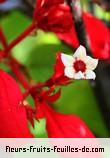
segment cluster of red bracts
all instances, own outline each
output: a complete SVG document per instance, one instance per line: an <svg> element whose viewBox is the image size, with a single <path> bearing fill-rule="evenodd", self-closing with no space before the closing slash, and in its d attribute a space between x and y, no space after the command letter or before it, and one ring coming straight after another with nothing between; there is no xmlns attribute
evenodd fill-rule
<svg viewBox="0 0 110 158"><path fill-rule="evenodd" d="M37 27L46 31L60 32L64 32L71 28L72 24L72 20L69 6L68 6L64 4L64 0L55 0L50 2L50 0L46 0L42 1L43 0L38 0L36 3L36 8L34 12L33 19L34 22L36 23ZM68 23L67 21L68 19Z"/></svg>
<svg viewBox="0 0 110 158"><path fill-rule="evenodd" d="M51 138L93 138L94 136L91 131L90 131L82 120L78 117L73 115L69 115L61 114L55 111L54 110L49 104L49 102L52 102L56 100L60 97L60 91L59 91L55 94L51 94L52 90L44 91L44 90L40 92L40 93L36 98L36 108L35 110L31 108L27 107L24 106L22 100L23 100L22 93L19 87L12 77L4 71L0 70L0 121L0 138L29 138L33 137L28 128L28 122L29 120L32 124L32 121L35 117L38 121L39 118L45 118L46 120L46 127L48 135Z"/></svg>
<svg viewBox="0 0 110 158"><path fill-rule="evenodd" d="M42 29L45 31L51 31L56 33L58 37L62 40L67 44L74 48L77 48L79 45L79 41L77 37L76 32L73 21L69 6L65 4L64 5L64 0L55 0L50 2L50 0L46 0L42 1L43 0L37 0L36 5L36 10L35 8L33 19L36 24L38 28ZM83 13L83 18L85 26L86 31L87 33L91 48L92 54L95 58L102 59L109 59L110 57L110 41L109 30L104 24L102 21L88 13ZM102 37L104 38L99 38Z"/></svg>

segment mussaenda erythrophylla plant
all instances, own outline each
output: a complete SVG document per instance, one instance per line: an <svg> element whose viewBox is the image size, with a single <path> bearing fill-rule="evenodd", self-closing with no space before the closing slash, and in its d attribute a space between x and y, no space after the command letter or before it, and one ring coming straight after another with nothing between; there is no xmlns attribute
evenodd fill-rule
<svg viewBox="0 0 110 158"><path fill-rule="evenodd" d="M13 57L11 52L14 47L33 32L40 28L45 31L51 31L56 33L60 39L61 34L65 34L70 31L73 27L73 22L71 10L67 4L65 4L63 0L53 0L55 1L47 0L37 0L35 8L31 25L25 29L23 33L22 33L17 37L10 43L7 42L6 37L7 37L4 33L2 26L0 26L0 43L2 44L2 48L0 51L0 62L6 64L19 82L25 89L25 93L22 92L16 80L11 75L4 71L0 69L0 108L1 106L0 115L0 137L2 138L6 137L11 138L29 138L34 137L31 133L28 127L28 120L32 125L34 129L34 119L38 120L45 117L46 123L46 128L48 135L48 137L53 138L94 138L94 135L80 117L70 114L63 114L56 111L51 105L55 102L61 97L62 87L70 84L77 80L95 79L96 77L94 70L98 64L98 59L95 59L87 55L86 49L83 45L77 46L77 50L71 55L66 54L62 52L56 52L56 62L53 69L53 75L43 83L34 83L34 85L29 82L27 76L22 68L22 64ZM35 104L34 109L25 101L30 94L33 99Z"/></svg>

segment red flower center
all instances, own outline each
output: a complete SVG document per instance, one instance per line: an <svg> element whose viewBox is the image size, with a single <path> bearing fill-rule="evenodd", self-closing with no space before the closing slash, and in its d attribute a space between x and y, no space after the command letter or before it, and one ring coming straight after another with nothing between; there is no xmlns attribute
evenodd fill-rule
<svg viewBox="0 0 110 158"><path fill-rule="evenodd" d="M86 65L82 60L79 60L75 61L75 62L73 66L76 72L80 72L78 71L85 72L86 70Z"/></svg>

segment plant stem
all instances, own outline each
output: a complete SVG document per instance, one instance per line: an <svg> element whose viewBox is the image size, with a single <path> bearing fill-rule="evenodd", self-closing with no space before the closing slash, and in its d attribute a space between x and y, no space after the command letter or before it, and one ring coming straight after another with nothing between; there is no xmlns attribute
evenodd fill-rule
<svg viewBox="0 0 110 158"><path fill-rule="evenodd" d="M28 83L27 79L23 72L22 72L20 68L21 67L21 63L20 65L16 60L17 59L15 59L10 55L8 56L7 57L8 60L9 58L8 67L9 65L19 81L23 86L26 90L30 88L29 84ZM9 49L8 48L8 44L6 38L2 29L1 27L0 30L0 40L5 50ZM6 52L5 53L6 55Z"/></svg>
<svg viewBox="0 0 110 158"><path fill-rule="evenodd" d="M6 49L3 51L8 52L10 52L13 48L14 47L28 36L36 27L36 26L33 22L23 33L10 43Z"/></svg>
<svg viewBox="0 0 110 158"><path fill-rule="evenodd" d="M91 54L90 49L89 41L87 33L85 27L83 20L83 13L80 0L67 0L67 4L70 6L73 17L73 19L77 35L78 38L81 45L85 46L87 50L88 54Z"/></svg>
<svg viewBox="0 0 110 158"><path fill-rule="evenodd" d="M0 40L4 48L7 48L7 44L6 37L5 37L1 27L0 28Z"/></svg>
<svg viewBox="0 0 110 158"><path fill-rule="evenodd" d="M30 87L27 80L25 74L24 76L24 72L23 74L22 72L19 65L13 60L12 59L9 63L10 66L12 70L16 76L19 81L23 86L26 90L30 89Z"/></svg>

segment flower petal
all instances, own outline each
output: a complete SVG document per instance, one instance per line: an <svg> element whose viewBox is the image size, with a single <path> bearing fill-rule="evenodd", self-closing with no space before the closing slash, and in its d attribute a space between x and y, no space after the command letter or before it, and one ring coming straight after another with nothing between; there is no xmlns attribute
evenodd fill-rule
<svg viewBox="0 0 110 158"><path fill-rule="evenodd" d="M85 60L86 56L86 51L85 47L84 47L80 45L79 47L74 54L73 57L79 59Z"/></svg>
<svg viewBox="0 0 110 158"><path fill-rule="evenodd" d="M78 79L76 80L80 79L84 79L84 74L80 71L77 73L75 73L74 79Z"/></svg>
<svg viewBox="0 0 110 158"><path fill-rule="evenodd" d="M89 79L95 79L96 78L96 74L91 70L87 70L85 74L87 76L84 78Z"/></svg>
<svg viewBox="0 0 110 158"><path fill-rule="evenodd" d="M62 53L61 55L61 59L65 67L66 66L73 66L74 58L72 56L68 55Z"/></svg>
<svg viewBox="0 0 110 158"><path fill-rule="evenodd" d="M87 69L92 70L93 70L97 67L98 63L98 59L93 59L92 57L88 56L87 55L86 64Z"/></svg>
<svg viewBox="0 0 110 158"><path fill-rule="evenodd" d="M46 120L46 127L48 134L49 137L52 138L94 138L94 136L91 131L90 131L86 125L78 116L62 114L59 113L54 111L51 107L44 102L43 102L41 106L42 106L42 111L43 109Z"/></svg>
<svg viewBox="0 0 110 158"><path fill-rule="evenodd" d="M65 76L69 77L67 78L72 78L73 80L75 73L75 72L73 68L74 67L66 67L64 71L65 71L64 74L65 72Z"/></svg>

